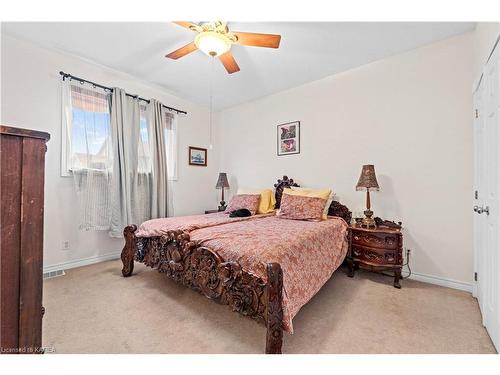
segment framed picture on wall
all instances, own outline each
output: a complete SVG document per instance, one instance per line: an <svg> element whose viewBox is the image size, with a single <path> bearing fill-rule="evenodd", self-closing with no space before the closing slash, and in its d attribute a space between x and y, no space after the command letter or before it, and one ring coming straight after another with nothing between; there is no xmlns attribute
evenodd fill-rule
<svg viewBox="0 0 500 375"><path fill-rule="evenodd" d="M278 156L294 154L300 154L300 121L296 121L283 124L277 125L277 154Z"/></svg>
<svg viewBox="0 0 500 375"><path fill-rule="evenodd" d="M189 146L189 165L202 166L207 166L207 149L203 148Z"/></svg>

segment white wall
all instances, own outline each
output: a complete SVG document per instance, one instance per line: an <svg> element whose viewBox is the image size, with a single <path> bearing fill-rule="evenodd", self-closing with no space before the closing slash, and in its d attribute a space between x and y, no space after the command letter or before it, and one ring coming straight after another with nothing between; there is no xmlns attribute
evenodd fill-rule
<svg viewBox="0 0 500 375"><path fill-rule="evenodd" d="M473 79L472 45L473 35L468 33L339 74L223 111L219 117L217 136L221 145L220 152L221 169L228 173L233 193L237 187L271 187L277 178L286 174L295 179L303 186L333 188L339 199L355 213L364 211L365 195L354 190L362 164L374 163L381 191L372 194L372 206L376 216L404 222L404 245L412 250L412 267L415 272L470 283L472 279L472 178L471 87ZM300 155L276 156L276 124L301 120L301 151Z"/></svg>
<svg viewBox="0 0 500 375"><path fill-rule="evenodd" d="M372 203L376 215L405 222L405 245L413 250L412 263L415 272L471 283L472 265L471 213L472 200L471 85L479 63L495 29L478 27L477 31L399 55L223 111L216 115L215 148L209 155L209 168L189 167L187 161L187 145L208 147L207 110L171 95L162 88L117 71L59 52L47 50L2 34L1 124L47 131L52 137L48 145L46 168L45 243L45 266L110 254L118 254L123 241L109 238L106 233L79 231L74 209L75 195L71 178L60 177L60 69L111 86L118 86L144 97L155 97L168 105L188 111L188 116L180 116L179 180L173 183L174 215L194 214L216 206L218 192L213 188L219 169L229 173L232 193L239 187L271 187L277 178L285 174L295 178L302 186L333 187L341 201L358 214L364 210L364 195L354 189L362 164L375 163L381 191L372 195ZM301 120L301 155L276 157L276 124L294 120ZM60 250L63 240L70 240L71 251Z"/></svg>
<svg viewBox="0 0 500 375"><path fill-rule="evenodd" d="M495 43L500 33L500 23L496 22L481 22L476 24L476 27L474 33L474 78L478 79L482 71L483 66L485 65Z"/></svg>
<svg viewBox="0 0 500 375"><path fill-rule="evenodd" d="M1 124L44 131L51 134L46 158L44 264L46 268L61 263L118 253L123 245L123 240L109 238L106 232L83 232L79 230L75 208L75 195L72 178L60 177L61 117L60 70L106 85L122 87L129 92L147 98L155 98L167 105L187 111L188 115L179 117L179 160L178 181L173 182L174 215L181 215L201 213L206 209L217 207L217 192L214 188L218 172L215 152L208 152L208 168L189 166L187 161L188 145L204 147L209 148L208 110L171 95L161 88L120 72L65 54L40 48L30 43L2 34L1 79ZM60 250L64 240L70 241L71 250Z"/></svg>

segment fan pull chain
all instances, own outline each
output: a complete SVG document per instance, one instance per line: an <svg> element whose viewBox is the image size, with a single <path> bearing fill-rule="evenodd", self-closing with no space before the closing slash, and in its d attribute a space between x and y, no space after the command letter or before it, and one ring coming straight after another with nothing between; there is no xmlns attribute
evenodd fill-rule
<svg viewBox="0 0 500 375"><path fill-rule="evenodd" d="M209 101L210 99L209 106L210 106L209 111L209 150L213 149L213 146L212 141L213 139L212 132L213 134L212 123L213 99L213 68L215 56L212 56L211 59L209 86Z"/></svg>

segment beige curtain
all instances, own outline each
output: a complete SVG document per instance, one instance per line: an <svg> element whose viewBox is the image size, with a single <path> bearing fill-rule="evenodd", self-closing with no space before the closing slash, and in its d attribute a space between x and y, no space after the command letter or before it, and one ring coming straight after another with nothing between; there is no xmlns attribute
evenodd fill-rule
<svg viewBox="0 0 500 375"><path fill-rule="evenodd" d="M142 144L143 140L140 135L140 107L138 99L126 95L125 91L114 87L111 103L111 129L113 144L113 168L111 190L112 203L110 233L111 237L122 237L124 228L131 224L139 224L151 218L150 200L152 188L151 181L151 171L147 169L144 159L139 151L148 147Z"/></svg>
<svg viewBox="0 0 500 375"><path fill-rule="evenodd" d="M167 163L167 157L165 137L166 128L170 123L172 117L169 113L165 113L162 103L152 99L149 105L150 113L149 141L151 150L152 172L151 216L153 218L167 217L168 213L168 186Z"/></svg>

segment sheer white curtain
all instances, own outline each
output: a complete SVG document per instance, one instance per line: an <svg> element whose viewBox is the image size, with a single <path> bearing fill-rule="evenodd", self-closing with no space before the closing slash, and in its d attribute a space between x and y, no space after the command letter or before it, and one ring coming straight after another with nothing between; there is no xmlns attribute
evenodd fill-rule
<svg viewBox="0 0 500 375"><path fill-rule="evenodd" d="M178 176L178 141L177 122L178 116L170 112L165 112L165 140L167 163L167 172L168 176L167 189L167 216L173 216L174 214L172 187L173 181L177 180Z"/></svg>
<svg viewBox="0 0 500 375"><path fill-rule="evenodd" d="M80 219L80 229L91 230L109 230L111 200L109 192L111 182L112 156L109 109L110 105L110 93L98 88L88 87L76 81L65 79L63 83L63 117L66 128L66 135L69 139L65 149L66 166L72 173L77 195Z"/></svg>

